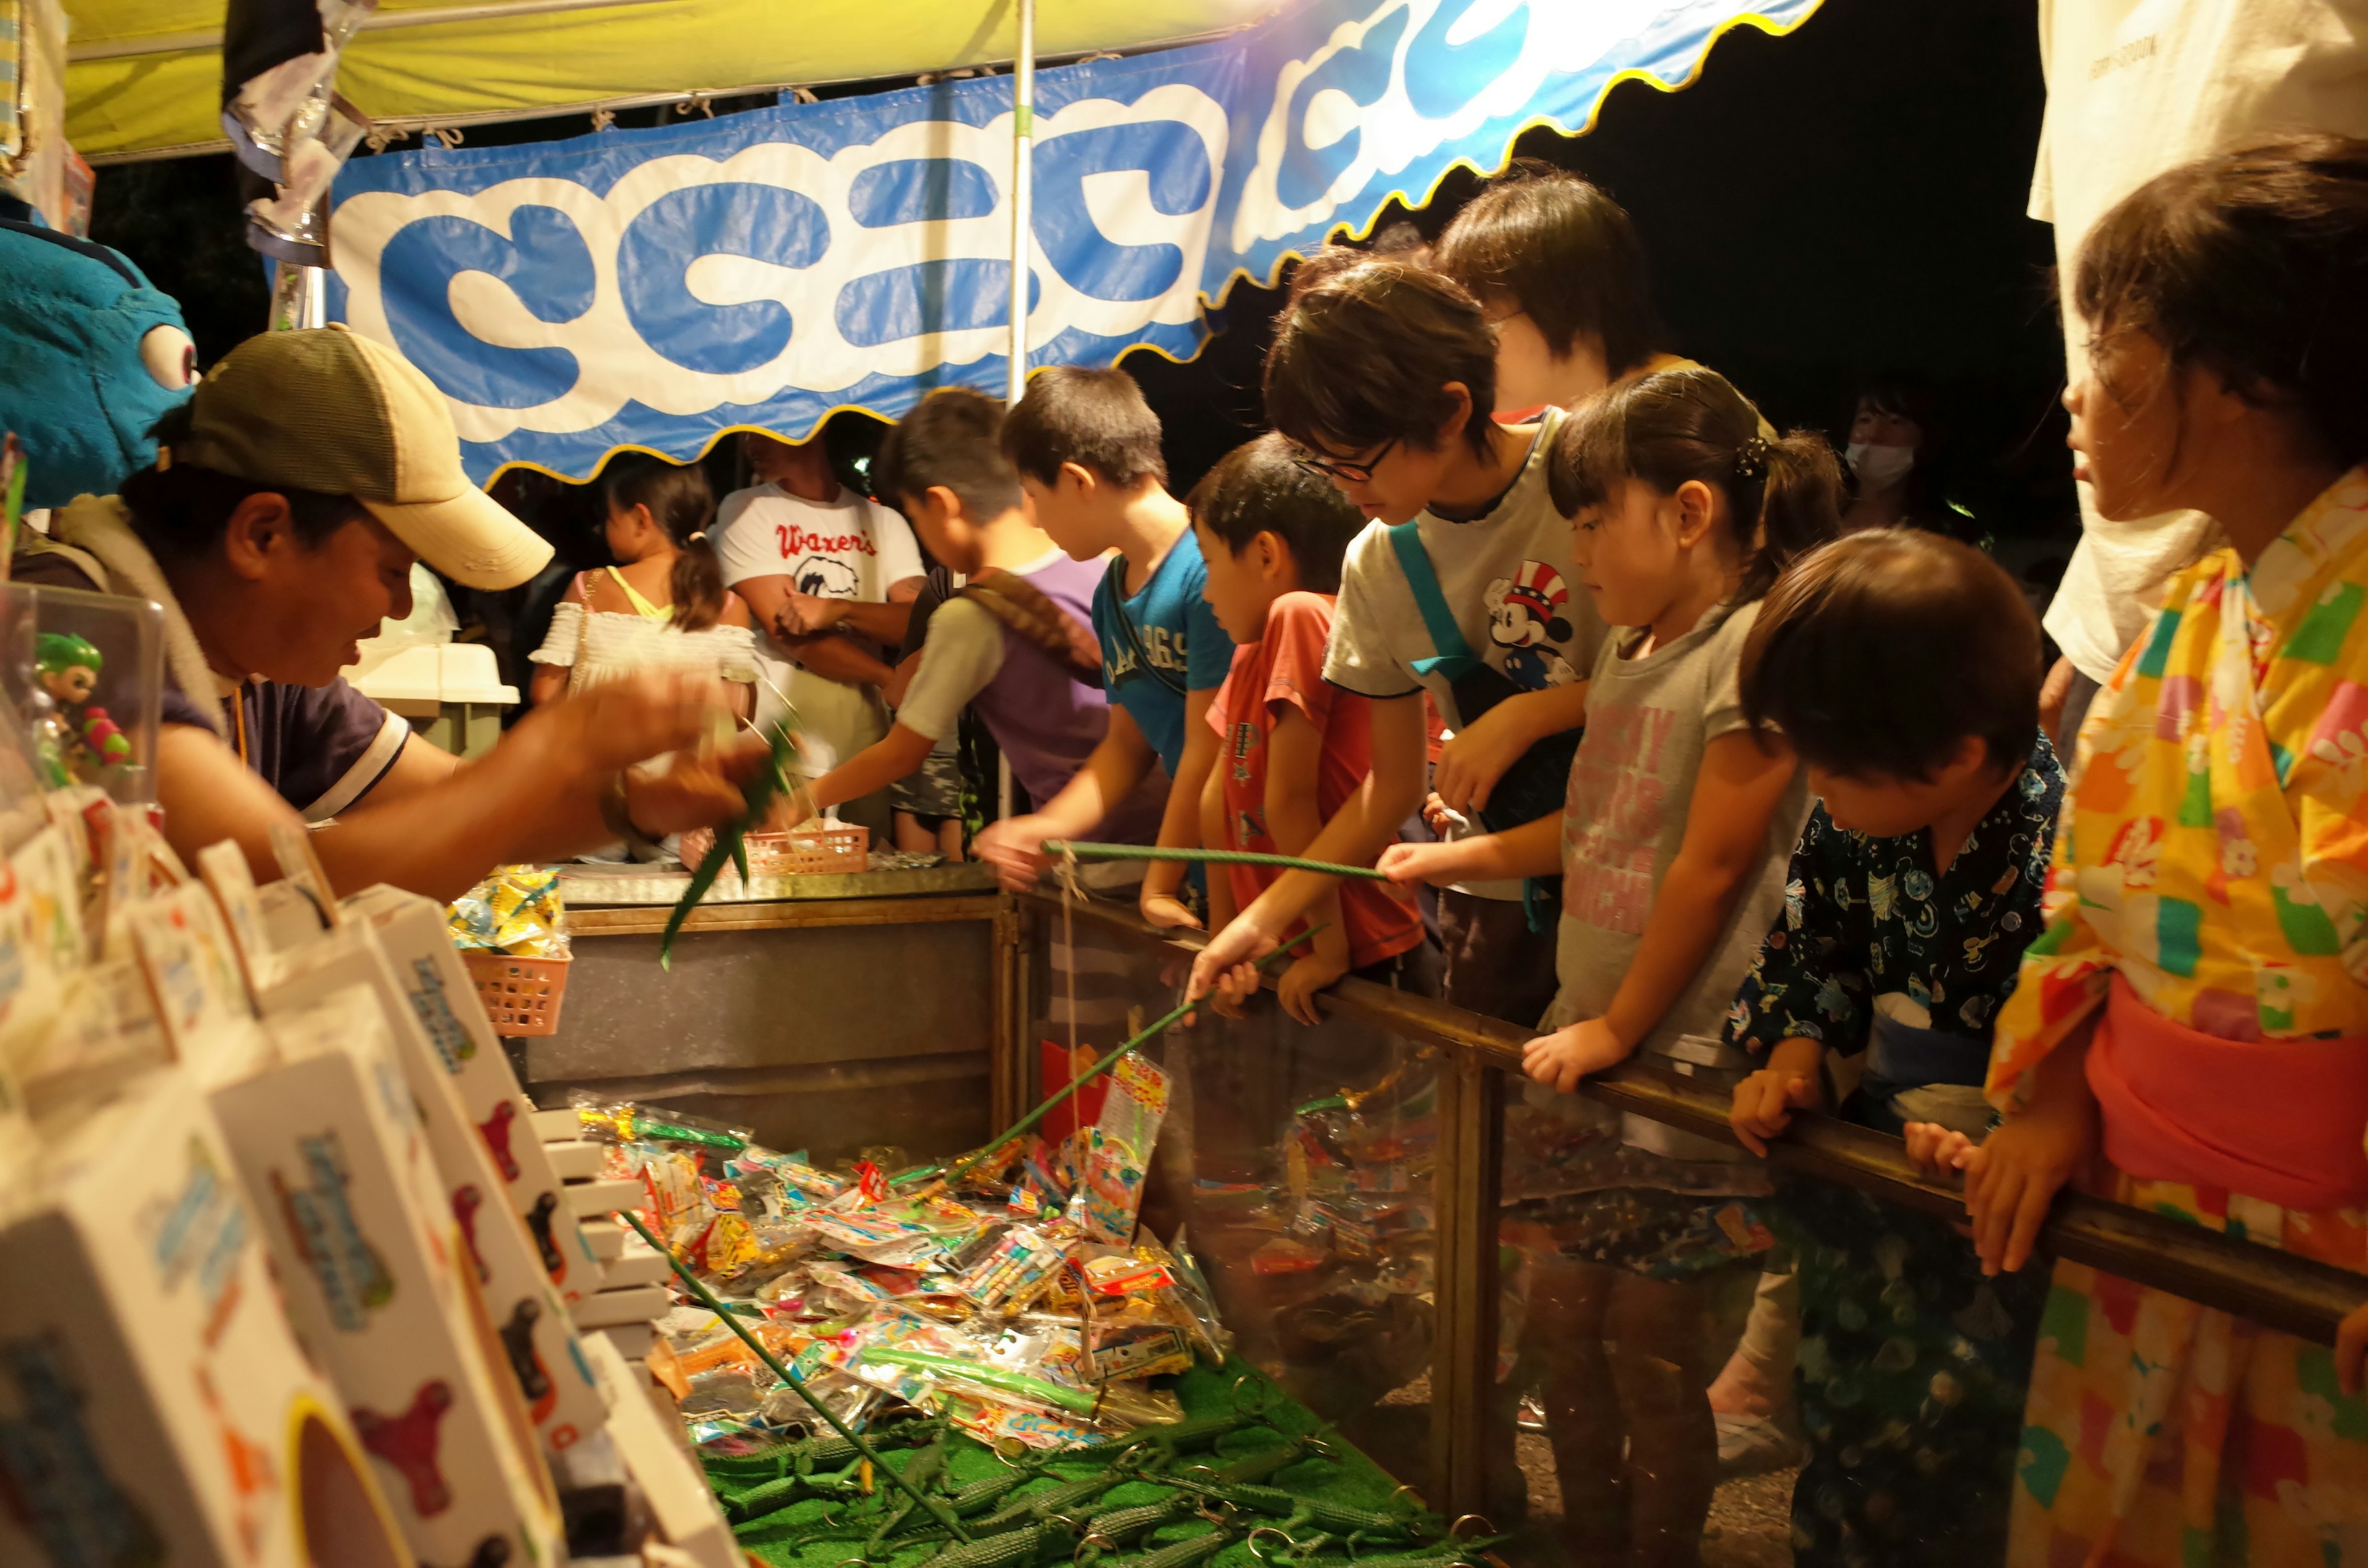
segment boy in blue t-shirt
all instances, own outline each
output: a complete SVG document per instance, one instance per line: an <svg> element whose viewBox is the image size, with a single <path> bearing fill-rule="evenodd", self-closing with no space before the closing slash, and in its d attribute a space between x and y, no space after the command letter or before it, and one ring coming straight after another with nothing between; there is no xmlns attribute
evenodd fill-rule
<svg viewBox="0 0 2368 1568"><path fill-rule="evenodd" d="M1218 745L1206 713L1230 666L1234 648L1202 597L1205 569L1185 506L1167 491L1160 425L1131 377L1121 370L1053 367L1037 373L1004 423L1002 443L1032 505L1036 524L1076 561L1092 561L1116 550L1091 606L1112 713L1107 736L1066 788L1031 812L989 825L974 846L1014 891L1033 885L1047 863L1041 847L1045 839L1090 838L1107 812L1127 799L1156 764L1173 780L1157 843L1166 847L1199 845L1198 801ZM1141 883L1141 911L1154 926L1200 926L1177 895L1184 880L1180 862L1152 862Z"/></svg>

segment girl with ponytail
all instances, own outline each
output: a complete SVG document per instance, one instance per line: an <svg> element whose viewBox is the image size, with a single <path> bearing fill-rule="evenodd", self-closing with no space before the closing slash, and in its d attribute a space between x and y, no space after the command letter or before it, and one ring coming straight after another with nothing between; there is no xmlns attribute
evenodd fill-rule
<svg viewBox="0 0 2368 1568"><path fill-rule="evenodd" d="M732 684L735 705L746 718L752 710L756 670L751 617L745 604L723 585L720 565L706 534L715 506L701 469L630 453L610 462L601 477L606 540L619 564L579 575L555 611L549 636L534 655L533 699L539 704L623 675L654 669L681 669L712 675Z"/></svg>
<svg viewBox="0 0 2368 1568"><path fill-rule="evenodd" d="M1388 848L1379 865L1400 883L1563 874L1555 1003L1524 1055L1534 1097L1566 1105L1582 1078L1639 1055L1683 1057L1696 1074L1722 1049L1736 1076L1751 1063L1740 1051L1713 1044L1736 988L1782 905L1784 868L1807 811L1805 786L1789 746L1746 719L1739 693L1740 655L1763 597L1790 561L1839 533L1839 474L1832 453L1815 435L1773 436L1751 404L1717 373L1688 366L1617 385L1577 410L1555 433L1548 475L1555 507L1574 517L1577 572L1610 634L1594 662L1564 813L1491 836ZM1588 1168L1553 1186L1586 1194L1542 1218L1554 1245L1543 1253L1531 1303L1548 1349L1544 1390L1574 1549L1625 1552L1631 1563L1692 1562L1717 1475L1702 1320L1721 1272L1754 1266L1698 1238L1721 1234L1710 1214L1756 1187L1756 1172L1713 1176L1733 1148L1632 1119L1620 1144L1569 1140Z"/></svg>

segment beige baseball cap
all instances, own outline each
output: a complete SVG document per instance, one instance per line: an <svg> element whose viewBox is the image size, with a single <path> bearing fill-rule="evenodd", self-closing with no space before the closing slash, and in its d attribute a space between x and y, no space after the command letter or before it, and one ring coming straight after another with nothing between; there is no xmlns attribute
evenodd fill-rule
<svg viewBox="0 0 2368 1568"><path fill-rule="evenodd" d="M171 448L169 458L257 483L354 497L435 570L472 588L502 589L528 581L550 562L554 550L467 478L461 465L458 437L443 397L425 376L392 348L336 324L324 328L270 332L245 340L208 370L193 394L191 431Z"/></svg>

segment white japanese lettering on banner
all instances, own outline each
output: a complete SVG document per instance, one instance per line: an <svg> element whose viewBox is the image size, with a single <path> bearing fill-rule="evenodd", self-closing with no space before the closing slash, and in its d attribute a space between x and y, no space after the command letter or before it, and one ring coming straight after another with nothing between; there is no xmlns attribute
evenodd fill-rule
<svg viewBox="0 0 2368 1568"><path fill-rule="evenodd" d="M581 477L620 445L691 455L725 429L753 426L801 436L840 405L898 415L935 384L1004 388L1008 333L1010 83L988 77L561 142L382 155L348 164L336 186L333 313L402 350L446 392L473 474L519 461ZM1497 164L1515 133L1540 120L1583 127L1610 83L1628 73L1681 85L1718 31L1741 20L1781 32L1806 18L1819 0L1318 0L1219 43L1043 71L1038 79L1029 339L1031 362L1105 364L1138 346L1189 358L1206 338L1200 308L1242 273L1263 281L1340 225L1364 226L1394 193L1419 200L1453 163Z"/></svg>
<svg viewBox="0 0 2368 1568"><path fill-rule="evenodd" d="M1002 353L1008 335L1009 114L982 126L915 119L828 157L788 141L761 142L725 159L662 155L634 166L603 193L572 178L508 178L480 191L373 192L347 199L336 214L339 273L350 290L346 316L358 329L394 344L448 392L464 442L500 443L514 431L577 432L609 423L633 401L662 415L692 416L721 406L762 404L790 388L840 395L870 378L910 378ZM1156 89L1129 108L1100 99L1073 104L1043 123L1039 161L1094 157L1128 128L1158 128L1155 169L1086 170L1074 177L1091 236L1072 236L1060 219L1038 224L1030 330L1038 346L1064 332L1130 340L1156 323L1191 330L1200 312L1196 294L1227 131L1222 109L1205 95L1178 85ZM1157 293L1110 283L1111 255L1150 247L1172 250L1171 277ZM1198 194L1182 210L1164 210L1156 183Z"/></svg>

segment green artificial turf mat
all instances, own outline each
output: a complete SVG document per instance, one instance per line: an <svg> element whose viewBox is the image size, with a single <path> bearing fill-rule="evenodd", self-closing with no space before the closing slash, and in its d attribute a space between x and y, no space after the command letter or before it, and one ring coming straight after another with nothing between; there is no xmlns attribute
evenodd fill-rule
<svg viewBox="0 0 2368 1568"><path fill-rule="evenodd" d="M1296 1437L1323 1436L1334 1457L1303 1459L1261 1483L1332 1504L1388 1513L1398 1483L1255 1371L1234 1362L1219 1371L1199 1367L1178 1377L1173 1386L1187 1419L1223 1415L1246 1403L1266 1402L1261 1423L1223 1436L1214 1449L1181 1461L1222 1466ZM811 1497L742 1527L735 1533L743 1547L773 1568L834 1568L863 1554L868 1529L904 1498L893 1486L875 1483L875 1495L854 1505ZM1005 1471L1008 1468L985 1446L958 1432L945 1439L950 1460L941 1487L947 1492ZM1055 1457L1044 1475L1005 1495L996 1506L1004 1508L1109 1470L1108 1460L1064 1461ZM1072 1512L1078 1517L1162 1500L1175 1490L1154 1480L1126 1479ZM1212 1527L1197 1516L1187 1513L1135 1545L1105 1555L1109 1561L1132 1557L1204 1533ZM871 1561L884 1568L919 1568L946 1544L941 1540L914 1541L884 1550ZM1214 1558L1210 1568L1259 1568L1244 1540L1235 1540ZM727 1506L753 1489L754 1483L710 1471L711 1483ZM883 1461L903 1472L921 1450L910 1447L882 1453ZM847 1532L837 1539L804 1540L837 1517ZM1412 1549L1375 1543L1365 1548L1367 1555ZM1070 1561L1064 1550L1048 1556L1047 1566ZM1246 1522L1279 1524L1282 1521L1245 1515ZM1412 1506L1401 1497L1397 1512Z"/></svg>

